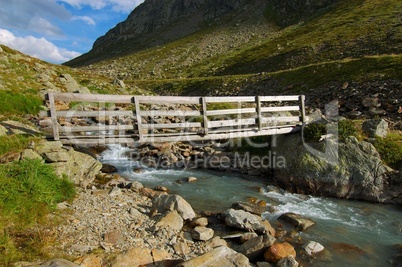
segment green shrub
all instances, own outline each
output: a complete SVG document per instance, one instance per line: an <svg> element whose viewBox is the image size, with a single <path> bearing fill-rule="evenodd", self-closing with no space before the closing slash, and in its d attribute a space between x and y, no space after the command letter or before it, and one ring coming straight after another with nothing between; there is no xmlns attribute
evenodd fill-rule
<svg viewBox="0 0 402 267"><path fill-rule="evenodd" d="M4 115L17 114L21 115L26 114L38 114L41 109L43 102L41 98L35 95L27 94L26 95L19 93L8 91L0 91L0 114Z"/></svg>
<svg viewBox="0 0 402 267"><path fill-rule="evenodd" d="M306 125L303 130L304 141L310 143L315 143L320 141L321 136L327 134L327 132L326 125L321 123L313 123Z"/></svg>
<svg viewBox="0 0 402 267"><path fill-rule="evenodd" d="M402 135L390 134L385 138L383 138L377 137L375 143L374 141L374 145L377 150L381 156L383 162L393 168L398 169L401 167L402 163Z"/></svg>
<svg viewBox="0 0 402 267"><path fill-rule="evenodd" d="M353 136L357 137L358 133L358 131L357 129L351 120L342 120L338 122L338 133L339 139L340 141L344 141L347 137L352 136Z"/></svg>

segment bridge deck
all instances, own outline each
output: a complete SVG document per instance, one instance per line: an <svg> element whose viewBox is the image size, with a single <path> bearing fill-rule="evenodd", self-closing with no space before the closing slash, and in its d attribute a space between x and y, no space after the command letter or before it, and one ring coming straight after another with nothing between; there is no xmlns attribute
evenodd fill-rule
<svg viewBox="0 0 402 267"><path fill-rule="evenodd" d="M49 108L45 115L50 117L52 122L51 137L66 144L97 144L161 142L195 141L240 138L267 135L284 134L296 131L305 120L304 95L290 96L244 96L222 97L171 97L149 96L114 95L64 93L47 93L47 104Z"/></svg>

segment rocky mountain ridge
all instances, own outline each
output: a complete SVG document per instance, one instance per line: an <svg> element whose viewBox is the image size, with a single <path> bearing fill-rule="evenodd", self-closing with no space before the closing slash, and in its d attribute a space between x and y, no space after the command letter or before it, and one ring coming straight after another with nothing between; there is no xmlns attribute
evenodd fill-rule
<svg viewBox="0 0 402 267"><path fill-rule="evenodd" d="M245 1L241 0L220 1L208 0L169 0L165 1L147 0L135 9L125 20L96 40L91 51L64 64L74 67L88 65L109 58L126 55L150 48L167 44L171 42L199 32L205 32L228 28L234 25L238 26L242 25L250 30L259 25L264 25L266 30L289 25L299 22L325 10L338 0L311 1L303 0L292 1L260 0Z"/></svg>

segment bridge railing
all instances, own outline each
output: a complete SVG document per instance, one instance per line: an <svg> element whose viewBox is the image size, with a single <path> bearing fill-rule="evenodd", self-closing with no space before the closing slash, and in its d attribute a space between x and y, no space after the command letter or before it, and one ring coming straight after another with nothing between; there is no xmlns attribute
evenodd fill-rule
<svg viewBox="0 0 402 267"><path fill-rule="evenodd" d="M181 97L113 95L65 93L47 93L47 104L50 110L45 114L51 118L52 126L51 137L55 140L60 140L64 143L75 144L100 144L146 142L166 142L212 140L279 134L284 134L297 131L299 127L306 120L304 103L305 99L304 95L286 96L244 96L222 97Z"/></svg>

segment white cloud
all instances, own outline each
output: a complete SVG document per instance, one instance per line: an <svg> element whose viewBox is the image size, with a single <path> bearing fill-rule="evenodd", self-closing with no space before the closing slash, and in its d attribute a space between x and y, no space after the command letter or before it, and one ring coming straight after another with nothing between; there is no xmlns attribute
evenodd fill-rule
<svg viewBox="0 0 402 267"><path fill-rule="evenodd" d="M54 36L64 36L64 35L63 31L59 28L55 26L47 20L41 17L36 17L32 18L28 26L28 29L30 29L35 32L38 32L44 35L56 37Z"/></svg>
<svg viewBox="0 0 402 267"><path fill-rule="evenodd" d="M24 37L20 37L14 36L14 34L4 29L0 29L0 43L1 43L31 56L36 57L43 60L54 63L60 63L65 62L82 54L74 51L69 51L65 49L59 48L52 43L48 41L44 38L38 38L31 36Z"/></svg>
<svg viewBox="0 0 402 267"><path fill-rule="evenodd" d="M95 21L90 17L88 16L75 16L71 19L74 20L81 20L85 22L89 25L96 25Z"/></svg>
<svg viewBox="0 0 402 267"><path fill-rule="evenodd" d="M116 12L129 13L138 5L143 2L145 1L143 0L60 0L58 1L66 3L76 8L81 8L84 6L89 6L93 9L98 10L103 9L106 7L111 6L112 10Z"/></svg>
<svg viewBox="0 0 402 267"><path fill-rule="evenodd" d="M18 29L32 31L38 33L44 33L50 36L63 36L63 31L59 28L52 25L49 21L57 20L66 21L70 20L72 16L68 10L64 6L57 4L55 0L0 0L0 25L4 28Z"/></svg>

